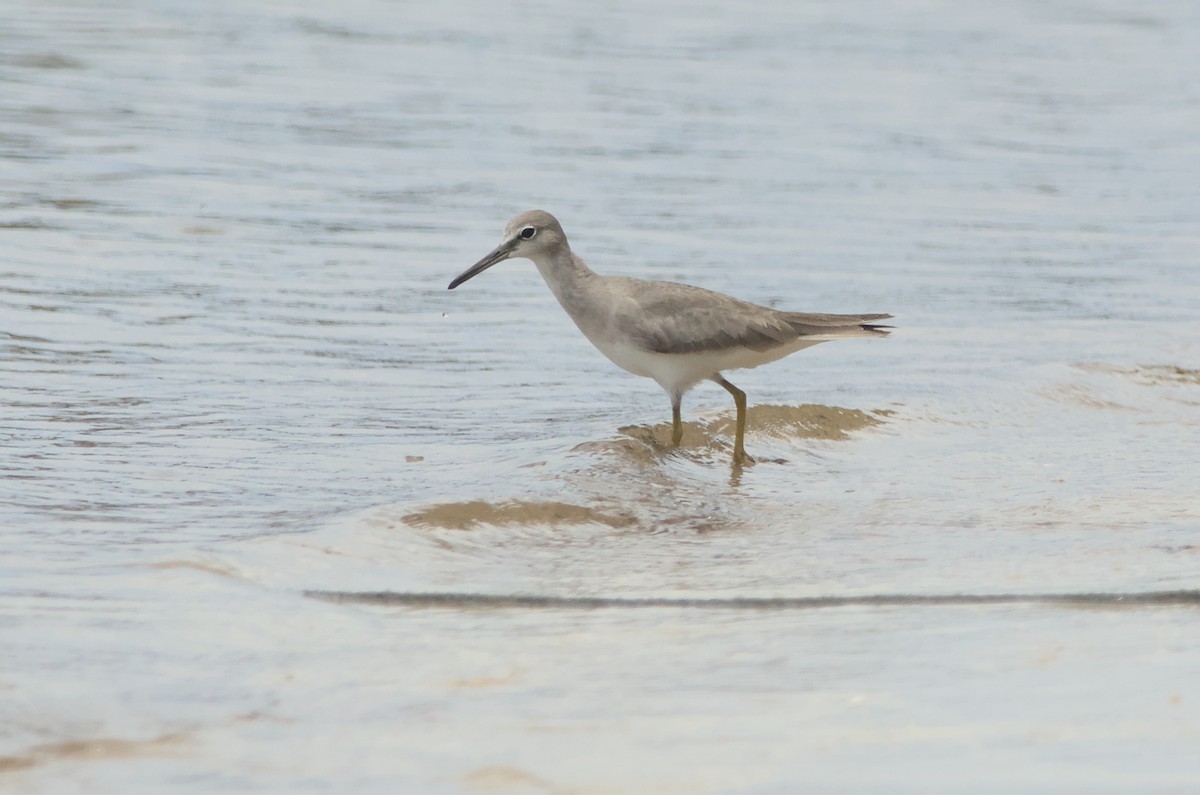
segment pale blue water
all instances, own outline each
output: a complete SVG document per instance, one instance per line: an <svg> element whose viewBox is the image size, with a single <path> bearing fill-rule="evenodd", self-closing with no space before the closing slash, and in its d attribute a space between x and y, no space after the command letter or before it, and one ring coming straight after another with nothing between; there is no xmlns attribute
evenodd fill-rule
<svg viewBox="0 0 1200 795"><path fill-rule="evenodd" d="M1187 598L1115 607L1110 596L1200 590L1200 268L1199 9L1190 3L846 4L504 4L453 2L428 6L352 0L340 3L0 3L0 791L22 792L1188 792L1200 787L1200 616ZM892 311L893 338L821 346L769 367L729 376L758 404L820 404L892 414L840 441L781 436L751 427L746 447L765 461L732 481L722 455L629 456L617 428L668 421L670 404L655 384L619 372L578 335L528 262L505 263L450 294L445 284L493 246L509 216L535 206L557 214L579 253L601 272L681 280L798 311ZM431 528L405 518L440 502L566 502L633 522ZM1092 604L890 602L746 609L737 599L1099 593ZM406 594L546 596L548 605L413 604ZM687 396L689 420L729 410L728 395L710 384ZM312 599L306 591L393 592L393 604ZM675 599L644 608L572 599Z"/></svg>

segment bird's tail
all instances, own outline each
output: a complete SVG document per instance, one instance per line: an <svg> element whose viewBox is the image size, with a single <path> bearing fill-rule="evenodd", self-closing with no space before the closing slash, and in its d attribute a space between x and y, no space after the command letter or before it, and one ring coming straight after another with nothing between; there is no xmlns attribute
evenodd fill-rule
<svg viewBox="0 0 1200 795"><path fill-rule="evenodd" d="M787 313L787 319L800 336L823 340L828 340L857 337L887 336L892 326L875 322L892 318L891 314L827 314Z"/></svg>

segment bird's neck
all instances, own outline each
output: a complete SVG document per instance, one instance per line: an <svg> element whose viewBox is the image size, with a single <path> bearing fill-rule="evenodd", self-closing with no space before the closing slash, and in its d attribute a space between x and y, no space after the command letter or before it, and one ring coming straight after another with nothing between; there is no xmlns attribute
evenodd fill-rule
<svg viewBox="0 0 1200 795"><path fill-rule="evenodd" d="M578 303L573 298L586 291L597 275L575 254L568 249L545 258L534 260L537 269L561 305L570 313Z"/></svg>

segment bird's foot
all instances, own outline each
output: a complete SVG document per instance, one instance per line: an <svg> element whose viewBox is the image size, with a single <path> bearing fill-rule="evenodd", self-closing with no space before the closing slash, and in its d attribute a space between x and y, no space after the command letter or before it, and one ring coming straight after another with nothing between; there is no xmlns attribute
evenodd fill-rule
<svg viewBox="0 0 1200 795"><path fill-rule="evenodd" d="M733 456L733 465L736 467L747 466L751 466L758 462L743 450L739 452L736 450Z"/></svg>

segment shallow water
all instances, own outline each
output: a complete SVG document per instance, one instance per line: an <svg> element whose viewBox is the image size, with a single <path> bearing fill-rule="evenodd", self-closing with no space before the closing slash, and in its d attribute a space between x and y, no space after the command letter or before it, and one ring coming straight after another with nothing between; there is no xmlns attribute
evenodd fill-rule
<svg viewBox="0 0 1200 795"><path fill-rule="evenodd" d="M1193 4L828 5L772 3L751 14L731 4L402 5L355 0L339 3L8 4L0 6L0 439L0 789L22 792L390 792L1191 791L1200 785L1200 636L1196 631L1200 560L1200 273L1198 13ZM731 472L729 395L709 384L687 395L684 448L667 449L669 403L655 384L617 371L574 330L527 261L505 263L450 294L447 281L493 247L507 217L536 205L559 215L577 251L601 272L686 281L797 311L893 312L892 337L822 345L765 368L730 375L752 401L747 447L760 463Z"/></svg>

